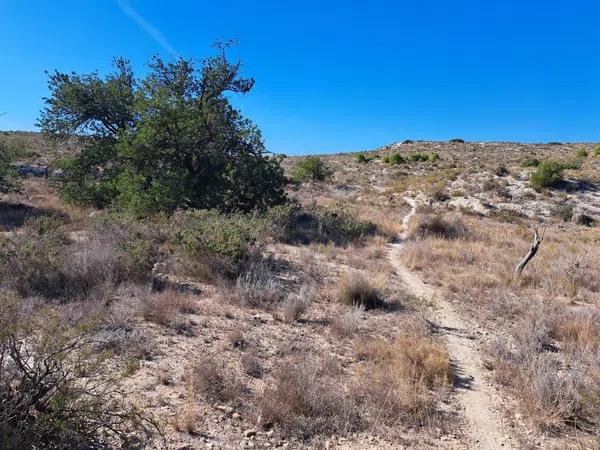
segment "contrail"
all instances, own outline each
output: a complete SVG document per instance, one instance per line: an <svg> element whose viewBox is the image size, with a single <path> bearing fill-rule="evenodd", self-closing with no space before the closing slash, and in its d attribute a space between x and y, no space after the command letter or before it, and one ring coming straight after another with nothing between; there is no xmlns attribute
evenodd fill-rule
<svg viewBox="0 0 600 450"><path fill-rule="evenodd" d="M145 19L133 8L128 0L114 0L124 14L128 16L144 31L165 50L173 56L179 57L178 53L170 44L164 35L152 24Z"/></svg>

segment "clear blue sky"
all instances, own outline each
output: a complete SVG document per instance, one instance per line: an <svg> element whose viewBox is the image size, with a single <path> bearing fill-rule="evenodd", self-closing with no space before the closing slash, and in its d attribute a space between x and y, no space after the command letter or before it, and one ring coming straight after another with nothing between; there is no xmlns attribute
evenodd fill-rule
<svg viewBox="0 0 600 450"><path fill-rule="evenodd" d="M538 0L309 1L95 0L0 0L0 114L0 129L33 129L47 87L44 70L107 71L112 56L127 56L140 73L151 54L169 55L171 51L185 57L201 58L211 53L210 44L218 37L236 38L240 44L232 55L244 60L244 74L257 78L256 88L247 96L233 101L261 127L269 150L291 154L342 151L372 148L402 139L444 139L460 137L470 140L575 141L600 141L600 2L591 0Z"/></svg>

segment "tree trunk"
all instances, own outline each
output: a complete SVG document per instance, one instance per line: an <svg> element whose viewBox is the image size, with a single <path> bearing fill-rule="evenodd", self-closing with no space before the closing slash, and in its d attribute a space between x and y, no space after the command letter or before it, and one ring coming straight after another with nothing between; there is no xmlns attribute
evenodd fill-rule
<svg viewBox="0 0 600 450"><path fill-rule="evenodd" d="M528 252L521 262L516 266L515 273L516 276L521 276L524 269L529 262L536 254L538 252L539 246L543 240L545 231L545 228L540 237L537 227L533 227L534 236L532 244Z"/></svg>

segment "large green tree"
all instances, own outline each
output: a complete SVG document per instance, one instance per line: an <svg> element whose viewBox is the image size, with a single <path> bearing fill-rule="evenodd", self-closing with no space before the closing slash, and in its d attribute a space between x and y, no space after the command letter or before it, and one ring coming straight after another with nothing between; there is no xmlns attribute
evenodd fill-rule
<svg viewBox="0 0 600 450"><path fill-rule="evenodd" d="M227 45L221 45L216 56L204 60L199 64L183 59L168 63L157 57L150 62L148 75L136 80L128 62L121 59L115 60L113 72L102 79L98 73L84 75L57 73L50 74L49 85L51 95L47 98L38 123L44 132L56 137L77 136L86 143L80 153L62 162L63 175L59 180L62 194L68 200L102 207L112 205L141 214L172 211L179 208L218 209L225 211L248 211L265 208L285 201L284 176L278 160L267 155L259 129L230 104L230 93L246 94L254 86L254 80L240 77L240 63L230 63L226 55Z"/></svg>

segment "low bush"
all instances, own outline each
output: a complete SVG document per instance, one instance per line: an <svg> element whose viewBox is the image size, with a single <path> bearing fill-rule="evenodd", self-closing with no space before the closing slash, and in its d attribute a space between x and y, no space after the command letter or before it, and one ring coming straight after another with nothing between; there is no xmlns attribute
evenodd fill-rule
<svg viewBox="0 0 600 450"><path fill-rule="evenodd" d="M245 388L242 382L237 376L233 370L224 365L224 363L211 356L203 356L193 367L192 374L193 380L190 380L195 392L203 396L205 401L231 402L239 399L243 393Z"/></svg>
<svg viewBox="0 0 600 450"><path fill-rule="evenodd" d="M330 435L336 433L346 433L360 429L362 425L358 412L356 401L345 393L339 379L339 371L333 371L326 365L322 366L302 360L292 360L283 362L274 372L272 382L265 388L259 399L259 410L262 424L272 424L285 433L295 435L302 439L307 440L318 435Z"/></svg>
<svg viewBox="0 0 600 450"><path fill-rule="evenodd" d="M431 162L435 162L439 160L440 158L439 154L437 152L433 152L429 157L429 159Z"/></svg>
<svg viewBox="0 0 600 450"><path fill-rule="evenodd" d="M399 153L397 152L393 152L383 158L383 162L389 164L394 165L401 164L405 162L405 158Z"/></svg>
<svg viewBox="0 0 600 450"><path fill-rule="evenodd" d="M423 239L429 237L434 237L446 239L450 239L465 238L469 236L469 232L465 225L458 219L448 220L438 215L432 214L418 216L411 222L408 235L412 239Z"/></svg>
<svg viewBox="0 0 600 450"><path fill-rule="evenodd" d="M416 162L422 161L424 162L429 160L429 155L422 153L413 153L408 156L409 161Z"/></svg>
<svg viewBox="0 0 600 450"><path fill-rule="evenodd" d="M510 172L506 167L506 166L501 164L497 166L494 172L496 176L503 177L504 177L510 174Z"/></svg>
<svg viewBox="0 0 600 450"><path fill-rule="evenodd" d="M299 320L303 316L314 301L316 294L316 292L313 287L307 285L303 285L298 292L290 293L286 298L282 305L283 316L285 321L291 323Z"/></svg>
<svg viewBox="0 0 600 450"><path fill-rule="evenodd" d="M283 290L281 284L272 272L271 268L267 262L258 260L251 263L248 266L238 277L234 287L230 294L230 300L241 305L257 308L264 308L268 309L279 303L283 300Z"/></svg>
<svg viewBox="0 0 600 450"><path fill-rule="evenodd" d="M560 314L553 322L552 315L545 311L537 310L526 315L511 329L511 338L510 342L498 341L493 347L493 354L496 359L495 373L498 381L512 389L513 393L522 400L521 405L524 412L531 421L544 431L556 432L570 426L580 429L590 429L595 426L600 409L600 403L597 398L600 387L597 371L591 368L596 364L597 352L588 344L595 342L597 346L599 333L597 321L594 325L584 317L575 318ZM553 337L565 342L571 363L569 369L565 370L563 359L555 351L552 341Z"/></svg>
<svg viewBox="0 0 600 450"><path fill-rule="evenodd" d="M237 214L222 214L214 210L188 210L174 215L171 242L177 250L177 257L187 273L211 281L215 279L220 275L231 278L237 277L244 263L248 258L262 230L262 224L256 216Z"/></svg>
<svg viewBox="0 0 600 450"><path fill-rule="evenodd" d="M240 361L244 373L254 378L262 378L265 370L262 365L261 361L258 357L247 353L241 354Z"/></svg>
<svg viewBox="0 0 600 450"><path fill-rule="evenodd" d="M74 242L69 239L61 222L54 217L38 217L27 222L21 233L16 234L7 240L0 250L0 280L3 285L16 291L23 296L39 295L48 298L61 298L67 300L87 297L97 287L110 283L117 284L124 281L143 281L149 278L152 268L158 256L158 238L154 235L145 235L140 232L141 225L128 225L123 223L108 225L99 225L88 239Z"/></svg>
<svg viewBox="0 0 600 450"><path fill-rule="evenodd" d="M588 152L584 149L582 148L578 148L576 152L576 157L579 158L584 158L588 156Z"/></svg>
<svg viewBox="0 0 600 450"><path fill-rule="evenodd" d="M600 157L600 146L597 146L594 150L594 156L599 157Z"/></svg>
<svg viewBox="0 0 600 450"><path fill-rule="evenodd" d="M365 154L361 153L358 153L356 156L356 161L359 163L368 163L371 159L366 157Z"/></svg>
<svg viewBox="0 0 600 450"><path fill-rule="evenodd" d="M305 244L314 243L333 243L337 245L345 245L351 242L360 243L365 237L376 234L377 228L373 223L360 221L356 219L345 209L341 207L323 208L314 206L302 210L298 205L290 204L273 208L266 214L265 221L271 235L277 240L292 244L297 243Z"/></svg>
<svg viewBox="0 0 600 450"><path fill-rule="evenodd" d="M119 389L117 381L105 375L102 369L102 358L93 352L92 340L87 334L88 327L67 328L51 310L41 311L37 314L25 313L19 300L2 293L0 299L0 399L0 447L4 449L45 448L91 448L122 448L137 440L143 447L156 429L152 422L123 401L124 395Z"/></svg>
<svg viewBox="0 0 600 450"><path fill-rule="evenodd" d="M564 165L555 161L543 161L538 165L536 170L531 174L530 181L532 188L539 190L543 188L549 187L561 180L562 172L565 167Z"/></svg>
<svg viewBox="0 0 600 450"><path fill-rule="evenodd" d="M353 275L342 278L338 285L338 297L341 303L351 306L358 307L362 307L366 309L372 309L385 306L382 290L368 279L361 275Z"/></svg>
<svg viewBox="0 0 600 450"><path fill-rule="evenodd" d="M540 164L540 160L536 158L532 157L527 157L521 162L521 166L524 167L536 167Z"/></svg>
<svg viewBox="0 0 600 450"><path fill-rule="evenodd" d="M574 213L572 205L565 203L561 204L560 204L555 207L554 212L559 218L565 222L570 222L573 217L573 213Z"/></svg>
<svg viewBox="0 0 600 450"><path fill-rule="evenodd" d="M448 353L441 344L425 336L417 335L404 335L392 343L382 340L373 340L360 343L357 349L357 356L362 362L359 368L357 391L366 401L369 408L377 414L381 422L394 425L400 422L409 425L429 425L437 414L436 409L437 398L434 392L449 387L452 376Z"/></svg>
<svg viewBox="0 0 600 450"><path fill-rule="evenodd" d="M176 321L178 313L188 313L195 312L195 302L191 296L171 290L167 290L157 293L151 293L145 296L140 299L140 308L142 316L145 320L169 327L176 325Z"/></svg>
<svg viewBox="0 0 600 450"><path fill-rule="evenodd" d="M464 139L458 138L454 138L449 140L450 143L463 143L465 142Z"/></svg>
<svg viewBox="0 0 600 450"><path fill-rule="evenodd" d="M340 336L351 336L358 332L360 328L360 323L363 318L365 309L363 306L358 306L345 311L341 314L335 316L331 322L331 328L334 333Z"/></svg>
<svg viewBox="0 0 600 450"><path fill-rule="evenodd" d="M324 181L331 177L333 173L331 170L319 156L308 156L297 162L292 171L292 179L294 182L313 181Z"/></svg>

